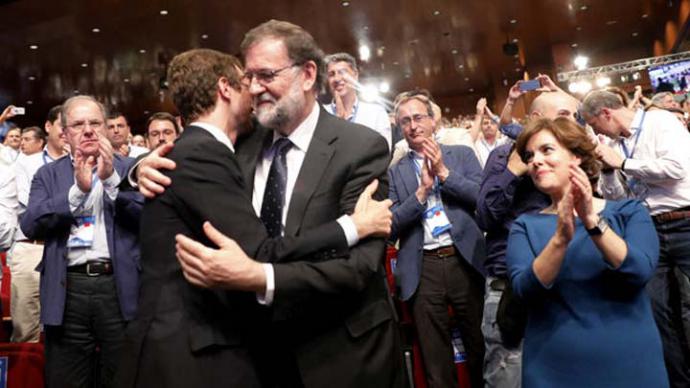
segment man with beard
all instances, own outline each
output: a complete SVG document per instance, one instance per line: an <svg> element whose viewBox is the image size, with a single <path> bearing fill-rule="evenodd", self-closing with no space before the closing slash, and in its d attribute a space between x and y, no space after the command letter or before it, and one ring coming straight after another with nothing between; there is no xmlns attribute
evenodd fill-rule
<svg viewBox="0 0 690 388"><path fill-rule="evenodd" d="M395 387L401 384L402 371L398 334L384 281L383 260L385 241L379 238L363 239L348 252L338 247L321 255L295 262L274 262L261 265L247 265L250 259L228 238L212 233L213 239L222 249L213 249L183 237L178 238L178 257L189 281L202 287L221 286L234 289L258 289L262 303L271 306L272 327L263 334L268 346L264 353L270 367L262 375L267 386L303 387ZM255 211L261 218L271 236L298 236L353 210L358 195L367 183L376 178L383 181L376 193L376 198L386 198L385 180L388 161L388 149L384 139L367 128L341 120L328 114L319 107L316 97L322 77L323 55L310 34L297 25L273 20L265 23L248 32L241 47L246 61L246 77L259 123L267 129L260 128L238 143L238 158L244 170ZM138 170L142 192L149 194L161 192L169 180L151 167L170 167L172 163L155 160L159 153L154 153L148 163ZM349 246L357 242L357 233L343 221ZM238 267L248 269L243 272L236 271Z"/></svg>

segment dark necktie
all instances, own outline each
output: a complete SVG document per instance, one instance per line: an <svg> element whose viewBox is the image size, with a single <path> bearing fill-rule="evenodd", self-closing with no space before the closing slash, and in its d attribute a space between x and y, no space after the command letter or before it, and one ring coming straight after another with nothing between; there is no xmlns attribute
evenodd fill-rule
<svg viewBox="0 0 690 388"><path fill-rule="evenodd" d="M265 226L270 237L277 237L281 235L282 215L285 200L287 176L286 154L292 145L291 141L286 138L279 138L272 146L274 157L269 172L263 199L260 217Z"/></svg>

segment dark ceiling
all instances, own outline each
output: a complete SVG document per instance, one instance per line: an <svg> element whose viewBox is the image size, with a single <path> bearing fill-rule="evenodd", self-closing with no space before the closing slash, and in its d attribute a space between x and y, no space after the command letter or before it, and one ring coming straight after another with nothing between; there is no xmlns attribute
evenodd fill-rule
<svg viewBox="0 0 690 388"><path fill-rule="evenodd" d="M356 54L361 43L371 47L371 59L362 65L362 78L371 81L387 81L391 84L390 99L397 92L417 86L427 88L440 100L452 106L452 111L472 111L472 102L483 95L491 97L522 76L524 72L571 70L556 67L553 47L567 47L566 56L582 53L589 55L593 66L651 56L655 40L664 39L666 21L677 19L681 0L617 0L613 1L549 0L442 1L438 0L302 0L204 1L120 0L0 1L0 108L10 103L27 107L27 117L16 120L20 125L40 123L49 107L76 93L92 94L125 112L136 125L150 112L175 109L161 87L167 62L177 53L194 47L208 47L236 54L244 33L253 26L272 18L287 20L303 26L312 33L326 52L347 51ZM503 44L514 41L519 45L519 55L504 55Z"/></svg>

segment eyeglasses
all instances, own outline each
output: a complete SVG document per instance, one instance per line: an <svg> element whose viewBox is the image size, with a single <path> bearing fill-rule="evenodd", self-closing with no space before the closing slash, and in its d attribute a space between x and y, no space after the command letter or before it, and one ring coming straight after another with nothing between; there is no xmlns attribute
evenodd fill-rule
<svg viewBox="0 0 690 388"><path fill-rule="evenodd" d="M401 127L405 128L411 125L412 121L413 121L417 124L421 123L424 119L432 117L430 115L426 114L415 114L410 117L405 117L401 118L398 122Z"/></svg>
<svg viewBox="0 0 690 388"><path fill-rule="evenodd" d="M66 127L74 130L80 132L84 130L87 126L92 129L96 130L100 129L104 126L104 122L99 120L92 120L88 121L78 121L68 125Z"/></svg>
<svg viewBox="0 0 690 388"><path fill-rule="evenodd" d="M259 84L264 85L268 84L274 81L275 77L281 72L290 68L294 67L301 66L301 64L291 64L284 67L274 70L262 69L254 71L245 71L244 75L241 80L245 81L248 85L251 85L252 80L256 79Z"/></svg>

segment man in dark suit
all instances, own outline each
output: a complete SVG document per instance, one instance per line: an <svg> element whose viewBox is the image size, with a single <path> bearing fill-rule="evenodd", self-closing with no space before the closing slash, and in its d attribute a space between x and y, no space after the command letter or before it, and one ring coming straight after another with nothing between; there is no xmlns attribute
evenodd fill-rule
<svg viewBox="0 0 690 388"><path fill-rule="evenodd" d="M380 238L358 239L358 234L342 215L353 211L358 196L367 183L376 178L382 180L376 197L384 198L388 152L385 140L368 129L330 116L318 106L316 96L322 77L323 55L311 36L300 27L285 22L269 21L246 34L242 47L246 62L245 78L248 82L258 120L262 126L273 130L258 129L238 143L238 158L248 180L247 192L270 234L297 237L336 219L345 232L350 250L335 248L322 255L289 262L277 260L256 267L228 238L215 236L222 249L209 248L182 237L178 238L178 254L188 281L200 286L239 289L257 289L261 295L261 302L269 306L273 325L263 334L268 343L264 353L270 365L263 375L272 379L265 383L270 386L341 387L395 387L401 385L402 369L398 334L384 281L383 258L385 242ZM157 177L142 166L139 172L143 191L160 191L149 179ZM289 140L289 147L281 153L275 147L285 138ZM281 170L284 182L277 185L273 170ZM274 168L274 159L284 167ZM246 271L232 271L239 266Z"/></svg>
<svg viewBox="0 0 690 388"><path fill-rule="evenodd" d="M412 313L417 330L429 387L446 387L457 386L451 341L451 328L447 305L452 306L467 354L472 387L483 387L482 370L484 348L481 326L483 303L483 277L481 273L485 256L485 246L483 236L474 219L475 206L481 178L481 167L472 150L464 146L439 146L433 138L435 124L430 97L412 92L406 92L397 97L395 111L397 123L402 129L411 151L389 170L390 198L393 202L393 228L392 239L400 239L396 276L401 292L401 298L411 302Z"/></svg>
<svg viewBox="0 0 690 388"><path fill-rule="evenodd" d="M122 348L126 323L135 316L138 288L139 247L138 242L139 218L144 198L137 192L119 192L117 187L133 160L114 155L112 147L105 136L105 108L90 96L77 96L69 99L62 105L61 118L67 142L71 145L72 154L40 168L33 179L27 208L21 220L21 229L29 239L45 241L45 248L41 262L37 269L41 274L40 284L41 322L45 325L46 339L46 374L48 387L80 387L91 386L94 374L100 376L96 386L109 387L118 364ZM96 347L100 349L100 359L96 358Z"/></svg>
<svg viewBox="0 0 690 388"><path fill-rule="evenodd" d="M326 220L319 228L304 232L298 237L269 236L261 220L256 217L234 150L235 139L248 125L251 106L247 85L241 82L241 64L233 57L214 50L190 50L177 56L169 64L169 82L173 101L189 125L178 140L169 156L178 167L167 174L172 183L165 192L145 206L142 219L142 230L157 230L142 235L142 285L139 314L128 332L128 353L122 368L120 386L155 386L254 387L267 377L258 375L252 353L256 348L255 336L264 337L269 329L262 322L255 293L198 288L186 281L175 257L174 235L181 234L212 244L203 234L214 229L208 224L202 228L203 222L208 221L237 240L244 251L261 261L288 261L325 249L347 249L347 241L340 224L334 220ZM258 262L246 261L247 266L233 266L249 283L235 289L263 293L265 281L263 269ZM361 212L350 217L361 237L365 237L373 223L371 218L362 221ZM323 254L314 258L323 260ZM381 208L388 212L386 205Z"/></svg>

